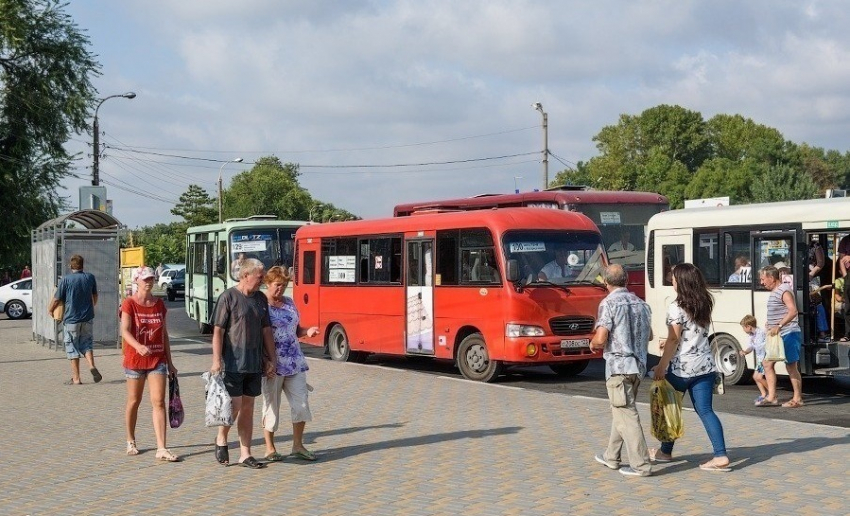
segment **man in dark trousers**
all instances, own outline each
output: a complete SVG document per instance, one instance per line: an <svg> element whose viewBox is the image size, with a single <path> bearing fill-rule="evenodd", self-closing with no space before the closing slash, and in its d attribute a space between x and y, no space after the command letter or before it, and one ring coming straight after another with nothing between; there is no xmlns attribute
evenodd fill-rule
<svg viewBox="0 0 850 516"><path fill-rule="evenodd" d="M63 276L58 285L55 294L48 307L48 312L52 313L60 303L64 303L63 329L66 354L71 363L72 373L72 378L64 383L68 385L81 385L79 360L84 356L88 362L93 379L95 383L100 382L102 377L95 365L93 353L93 326L94 310L98 297L96 280L93 275L83 270L85 260L79 255L73 255L70 259L71 273Z"/></svg>

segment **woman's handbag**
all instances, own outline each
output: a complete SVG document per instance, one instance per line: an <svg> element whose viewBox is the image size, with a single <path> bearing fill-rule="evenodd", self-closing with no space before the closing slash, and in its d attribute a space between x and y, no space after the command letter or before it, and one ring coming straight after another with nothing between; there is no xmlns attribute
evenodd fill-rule
<svg viewBox="0 0 850 516"><path fill-rule="evenodd" d="M672 442L684 435L684 428L682 416L682 393L676 391L668 381L663 379L652 382L650 389L652 435L661 442Z"/></svg>
<svg viewBox="0 0 850 516"><path fill-rule="evenodd" d="M214 375L209 372L206 372L201 375L206 383L205 426L209 427L218 426L232 426L233 422L231 405L232 401L230 396L227 391L221 374Z"/></svg>
<svg viewBox="0 0 850 516"><path fill-rule="evenodd" d="M176 375L170 375L169 380L169 423L171 428L176 428L180 427L184 419L184 410L180 396L179 385Z"/></svg>
<svg viewBox="0 0 850 516"><path fill-rule="evenodd" d="M786 361L786 358L783 341L780 335L778 334L767 336L765 350L766 354L764 360L765 361L778 362L782 362Z"/></svg>

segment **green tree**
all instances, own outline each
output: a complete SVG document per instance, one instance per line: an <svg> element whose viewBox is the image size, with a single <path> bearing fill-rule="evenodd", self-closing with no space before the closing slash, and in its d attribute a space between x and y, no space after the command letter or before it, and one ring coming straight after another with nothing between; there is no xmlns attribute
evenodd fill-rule
<svg viewBox="0 0 850 516"><path fill-rule="evenodd" d="M756 203L810 199L820 196L818 188L807 173L800 169L787 165L778 165L769 168L760 175L754 179L752 187L752 201Z"/></svg>
<svg viewBox="0 0 850 516"><path fill-rule="evenodd" d="M158 224L126 231L122 233L120 245L124 247L143 246L145 250L145 264L154 267L161 263L184 263L185 259L186 231L189 225L185 222L173 222L168 224Z"/></svg>
<svg viewBox="0 0 850 516"><path fill-rule="evenodd" d="M218 214L216 200L212 199L206 191L198 185L190 184L186 192L180 195L179 201L171 211L172 214L183 217L190 227L218 222Z"/></svg>
<svg viewBox="0 0 850 516"><path fill-rule="evenodd" d="M88 49L89 39L64 11L66 5L57 0L0 0L0 122L0 199L15 199L15 209L8 210L4 222L0 227L0 262L10 265L29 262L30 231L45 221L57 216L65 204L56 191L60 181L70 173L70 165L74 158L62 147L72 133L80 134L88 128L86 118L96 99L96 92L89 79L100 74L100 66Z"/></svg>
<svg viewBox="0 0 850 516"><path fill-rule="evenodd" d="M313 209L313 220L321 220L316 216L321 209L324 221L331 218L342 219L352 219L357 217L347 211L337 209L330 204L326 204L315 201L305 189L299 185L298 178L300 174L297 164L289 163L283 164L277 156L261 157L250 170L241 173L234 177L229 188L224 191L223 197L225 218L244 217L255 215L272 215L285 220L308 220Z"/></svg>
<svg viewBox="0 0 850 516"><path fill-rule="evenodd" d="M765 172L766 166L749 157L738 161L723 157L717 157L704 162L685 189L685 198L692 199L728 196L731 204L742 204L752 202L752 185L754 180Z"/></svg>

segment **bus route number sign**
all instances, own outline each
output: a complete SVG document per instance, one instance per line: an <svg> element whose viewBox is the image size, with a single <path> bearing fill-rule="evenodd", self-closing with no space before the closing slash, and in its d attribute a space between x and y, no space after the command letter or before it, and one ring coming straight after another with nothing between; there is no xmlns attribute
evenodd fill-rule
<svg viewBox="0 0 850 516"><path fill-rule="evenodd" d="M544 252L546 249L545 243L541 242L512 242L509 246L509 252L512 253L537 252Z"/></svg>

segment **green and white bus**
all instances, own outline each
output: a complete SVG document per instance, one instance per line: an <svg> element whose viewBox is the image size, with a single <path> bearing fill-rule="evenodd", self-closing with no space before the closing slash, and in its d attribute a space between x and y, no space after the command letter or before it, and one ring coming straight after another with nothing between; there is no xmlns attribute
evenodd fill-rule
<svg viewBox="0 0 850 516"><path fill-rule="evenodd" d="M646 298L653 312L653 329L657 339L650 344L650 353L660 355L660 339L666 338L665 316L668 306L676 297L668 273L677 263L690 262L701 270L714 297L713 325L710 331L716 365L731 384L748 379L755 366L754 353L741 357L738 352L748 346L748 338L739 324L744 315L753 314L761 327L765 326L768 291L760 285L759 268L768 265L790 268L791 274L783 280L794 286L800 325L803 331L803 347L799 366L801 373L811 375L846 375L850 369L850 344L840 341L844 328L841 299L829 290L823 291L823 304L829 324L828 337L819 338L813 311L818 306L810 304L810 242L817 242L823 250L825 265L818 277L820 285L831 285L840 274L834 250L842 237L850 233L850 198L826 198L810 200L674 210L654 215L647 225ZM777 364L777 374L785 373L784 364Z"/></svg>
<svg viewBox="0 0 850 516"><path fill-rule="evenodd" d="M198 322L200 333L211 333L210 322L214 306L221 292L239 282L237 276L240 258L257 258L268 268L277 265L293 267L295 231L307 222L278 220L273 216L262 215L239 219L230 219L221 223L192 227L187 230L186 251L186 279L185 302L186 310L190 318Z"/></svg>

